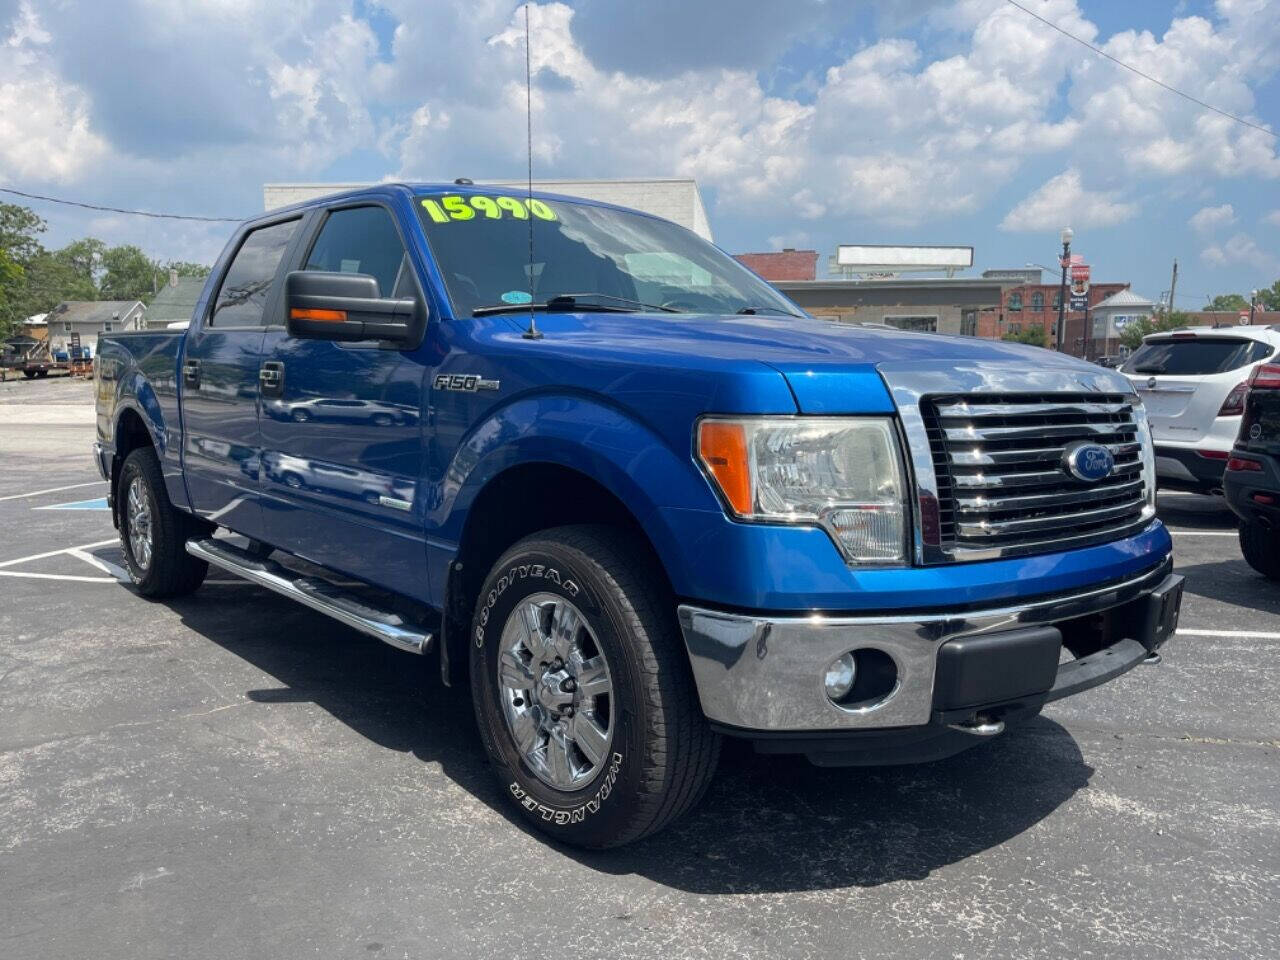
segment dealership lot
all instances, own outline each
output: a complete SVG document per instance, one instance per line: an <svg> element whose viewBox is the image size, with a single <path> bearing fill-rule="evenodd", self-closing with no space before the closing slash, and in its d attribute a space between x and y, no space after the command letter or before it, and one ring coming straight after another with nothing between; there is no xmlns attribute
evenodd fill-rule
<svg viewBox="0 0 1280 960"><path fill-rule="evenodd" d="M276 596L216 573L194 597L150 604L120 582L120 555L88 450L92 437L91 384L55 380L0 384L0 775L0 955L29 958L361 956L522 957L918 956L1258 957L1280 952L1280 677L1271 666L1280 650L1280 589L1246 567L1221 501L1170 495L1160 503L1187 586L1181 627L1160 664L1051 707L1031 724L950 760L922 767L820 770L798 759L758 757L732 744L703 806L664 834L623 850L593 854L556 847L515 821L487 768L465 693L441 687L433 659L415 660Z"/></svg>

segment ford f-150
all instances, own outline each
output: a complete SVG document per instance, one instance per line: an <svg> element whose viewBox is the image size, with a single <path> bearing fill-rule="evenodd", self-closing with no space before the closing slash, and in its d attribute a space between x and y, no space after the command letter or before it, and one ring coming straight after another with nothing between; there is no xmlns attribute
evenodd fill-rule
<svg viewBox="0 0 1280 960"><path fill-rule="evenodd" d="M697 802L714 772L722 736L747 738L762 752L803 754L819 765L888 764L938 759L991 739L1055 701L1153 661L1176 625L1183 580L1172 572L1170 536L1156 515L1154 454L1145 409L1126 376L1043 349L998 342L850 326L812 318L750 271L688 230L652 216L595 202L459 184L388 184L271 212L239 227L218 260L186 330L111 334L100 338L96 451L131 578L142 596L161 599L196 590L212 564L408 651L438 654L445 683L469 682L482 739L511 803L549 834L589 847L622 844L658 830Z"/></svg>

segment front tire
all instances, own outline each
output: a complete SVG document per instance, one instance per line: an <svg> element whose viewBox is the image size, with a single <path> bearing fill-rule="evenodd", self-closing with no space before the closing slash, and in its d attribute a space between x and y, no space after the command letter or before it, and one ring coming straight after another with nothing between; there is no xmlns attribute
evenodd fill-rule
<svg viewBox="0 0 1280 960"><path fill-rule="evenodd" d="M1254 570L1270 579L1280 581L1280 532L1271 530L1259 524L1242 523L1239 530L1240 546L1245 559Z"/></svg>
<svg viewBox="0 0 1280 960"><path fill-rule="evenodd" d="M482 740L506 792L533 825L564 842L593 849L622 845L659 831L698 802L714 774L721 744L701 712L671 597L647 552L629 534L608 527L574 526L545 531L519 541L495 564L480 593L470 635L472 693Z"/></svg>
<svg viewBox="0 0 1280 960"><path fill-rule="evenodd" d="M175 508L168 498L157 456L151 447L142 447L129 454L120 470L116 495L119 529L126 567L132 581L142 595L154 599L184 595L198 588L207 574L208 564L188 554L185 549L186 540L210 533L209 524Z"/></svg>

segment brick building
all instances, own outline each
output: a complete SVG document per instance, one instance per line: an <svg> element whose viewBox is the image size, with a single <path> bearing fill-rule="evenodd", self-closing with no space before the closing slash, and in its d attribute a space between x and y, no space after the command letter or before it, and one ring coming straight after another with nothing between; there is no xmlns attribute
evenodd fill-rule
<svg viewBox="0 0 1280 960"><path fill-rule="evenodd" d="M978 320L978 336L993 339L1000 339L1007 333L1016 333L1038 327L1045 331L1047 340L1052 346L1059 309L1060 284L1026 283L1007 287L1003 292L999 306L982 311ZM1063 343L1064 351L1079 356L1083 355L1086 339L1085 312L1067 310ZM1128 283L1092 283L1088 299L1090 309L1119 291L1130 288Z"/></svg>
<svg viewBox="0 0 1280 960"><path fill-rule="evenodd" d="M735 258L767 281L812 281L816 279L816 267L819 255L816 250L798 250L794 248L785 248L778 252L735 254Z"/></svg>

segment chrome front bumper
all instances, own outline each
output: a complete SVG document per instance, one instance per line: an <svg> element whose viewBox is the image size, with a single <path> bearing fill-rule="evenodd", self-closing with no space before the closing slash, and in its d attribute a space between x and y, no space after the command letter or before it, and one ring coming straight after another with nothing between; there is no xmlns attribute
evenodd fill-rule
<svg viewBox="0 0 1280 960"><path fill-rule="evenodd" d="M1139 577L1095 589L1013 606L954 613L882 616L779 616L736 614L681 604L678 612L704 714L715 723L742 730L763 732L864 730L925 725L934 720L933 695L939 648L948 641L985 636L1026 627L1049 626L1133 602L1154 591L1170 573L1171 559L1167 557ZM898 683L889 694L874 704L854 711L834 704L825 693L822 675L828 663L845 652L863 648L880 649L895 662Z"/></svg>

